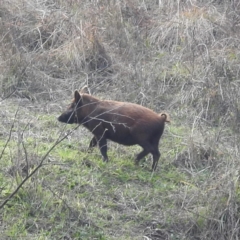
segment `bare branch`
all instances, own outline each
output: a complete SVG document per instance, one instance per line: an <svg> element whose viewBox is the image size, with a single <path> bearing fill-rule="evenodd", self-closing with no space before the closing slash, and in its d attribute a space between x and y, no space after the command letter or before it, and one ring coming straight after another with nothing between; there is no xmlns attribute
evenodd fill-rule
<svg viewBox="0 0 240 240"><path fill-rule="evenodd" d="M17 114L19 110L19 107L15 113L13 122L10 129L8 138L0 155L0 159L1 159L3 155L10 140L11 139L12 131L14 127L15 122Z"/></svg>

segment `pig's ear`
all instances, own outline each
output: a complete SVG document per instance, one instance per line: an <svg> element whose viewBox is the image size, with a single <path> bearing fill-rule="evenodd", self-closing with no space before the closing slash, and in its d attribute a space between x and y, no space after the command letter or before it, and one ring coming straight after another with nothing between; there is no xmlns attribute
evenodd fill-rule
<svg viewBox="0 0 240 240"><path fill-rule="evenodd" d="M76 104L77 103L80 101L81 97L80 93L78 92L80 91L75 90L74 95L74 99Z"/></svg>

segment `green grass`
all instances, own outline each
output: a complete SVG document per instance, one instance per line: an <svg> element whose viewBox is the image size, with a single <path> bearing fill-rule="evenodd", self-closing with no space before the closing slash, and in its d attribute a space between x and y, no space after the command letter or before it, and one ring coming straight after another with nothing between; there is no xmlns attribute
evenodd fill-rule
<svg viewBox="0 0 240 240"><path fill-rule="evenodd" d="M224 209L229 200L229 195L218 190L220 179L224 178L226 183L231 178L226 174L218 175L212 165L200 165L193 169L182 162L176 166L178 154L189 150L194 140L185 137L191 130L172 122L166 129L160 145L161 156L157 169L153 174L151 170L152 158L148 156L140 162L139 166L134 165L134 155L141 151L139 146L126 147L115 144L109 144L109 163L103 162L98 148L94 148L90 154L86 151L91 135L83 136L81 128L56 146L45 160L43 166L31 177L5 206L0 213L1 224L0 229L3 239L63 239L69 236L73 239L131 239L135 240L155 234L159 231L170 231L172 239L186 239L183 232L188 230L201 232L207 229L213 218L218 218L218 214L213 209ZM29 173L35 169L46 153L58 138L74 126L60 125L54 122L56 117L39 113L37 123L29 126L26 131L26 126L20 118L17 122L18 126L10 139L0 162L0 202L4 201L16 188L26 176L24 169L28 161L29 167ZM2 152L7 140L7 135L0 140L0 152ZM235 202L239 203L239 189L237 183L234 192L236 196ZM192 161L201 161L201 156L196 155L198 159L192 159ZM65 130L62 134L59 129L60 126ZM224 214L224 219L229 217ZM189 222L195 224L189 226ZM230 160L225 158L226 163ZM222 164L217 167L221 169ZM179 226L182 230L178 230Z"/></svg>
<svg viewBox="0 0 240 240"><path fill-rule="evenodd" d="M4 231L4 236L14 239L32 236L37 239L45 238L50 239L54 236L64 237L63 229L68 230L72 228L71 236L80 239L110 239L116 235L119 239L138 239L138 235L134 238L131 231L132 228L139 228L151 219L153 212L149 210L153 208L158 209L157 199L167 195L178 188L180 181L186 177L168 164L162 164L160 159L159 164L161 168L156 173L151 173L151 161L141 162L140 166L135 166L133 156L121 155L121 149L109 150L109 163L103 163L97 148L91 154L80 150L76 142L73 140L60 143L50 154L50 161L46 161L45 165L30 179L6 205L3 212L2 219L7 226ZM40 160L52 144L30 136L22 140L29 156L37 156ZM15 176L8 175L6 171L0 174L0 182L5 185L1 193L1 200L8 196L22 179L21 171ZM1 160L1 167L10 166L16 162L7 160L10 158L14 159L13 151L16 155L18 153L11 150L17 147L17 142L11 139ZM138 147L132 147L133 151L139 151ZM34 161L33 170L39 161ZM2 140L0 150L5 145ZM113 229L110 233L105 229ZM9 223L15 218L14 224Z"/></svg>

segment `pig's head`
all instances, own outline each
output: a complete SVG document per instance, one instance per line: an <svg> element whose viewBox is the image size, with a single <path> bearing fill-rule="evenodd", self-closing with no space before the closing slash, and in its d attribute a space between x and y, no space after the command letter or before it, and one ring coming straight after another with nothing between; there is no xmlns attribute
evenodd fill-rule
<svg viewBox="0 0 240 240"><path fill-rule="evenodd" d="M74 98L68 108L58 117L58 121L69 124L78 123L79 123L78 118L79 113L80 109L82 106L82 97L80 93L76 90L74 93Z"/></svg>

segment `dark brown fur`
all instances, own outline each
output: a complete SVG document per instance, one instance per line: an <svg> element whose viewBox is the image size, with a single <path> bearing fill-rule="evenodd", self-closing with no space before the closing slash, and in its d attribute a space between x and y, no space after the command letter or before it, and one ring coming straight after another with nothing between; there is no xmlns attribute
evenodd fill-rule
<svg viewBox="0 0 240 240"><path fill-rule="evenodd" d="M104 101L87 94L81 92L75 91L73 101L67 110L59 116L58 120L65 123L72 124L74 123L81 124L89 130L94 136L90 142L89 148L96 146L98 144L104 161L108 161L107 150L107 139L111 140L118 143L129 146L137 144L143 148L143 151L138 154L136 158L136 163L150 152L153 157L152 171L156 169L160 157L160 153L158 149L159 141L164 129L165 122L169 122L168 115L164 113L158 114L147 108L133 103L112 101Z"/></svg>

